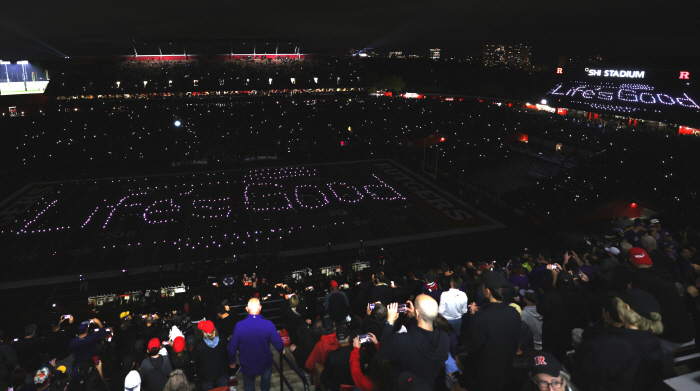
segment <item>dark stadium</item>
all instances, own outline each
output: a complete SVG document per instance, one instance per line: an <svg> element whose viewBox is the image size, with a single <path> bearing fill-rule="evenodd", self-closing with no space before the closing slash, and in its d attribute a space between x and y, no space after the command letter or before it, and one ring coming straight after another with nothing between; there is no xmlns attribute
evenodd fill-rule
<svg viewBox="0 0 700 391"><path fill-rule="evenodd" d="M700 211L696 168L700 143L700 94L692 59L671 61L639 55L539 54L528 44L491 45L507 39L493 38L469 55L447 48L401 46L399 36L418 34L408 23L370 44L331 52L321 50L329 37L302 38L249 39L191 34L189 38L115 40L107 46L67 43L68 51L28 35L15 46L40 47L51 56L21 57L0 52L0 252L2 258L0 338L0 390L252 390L256 388L280 390L686 390L700 388L700 353L695 342L700 333Z"/></svg>

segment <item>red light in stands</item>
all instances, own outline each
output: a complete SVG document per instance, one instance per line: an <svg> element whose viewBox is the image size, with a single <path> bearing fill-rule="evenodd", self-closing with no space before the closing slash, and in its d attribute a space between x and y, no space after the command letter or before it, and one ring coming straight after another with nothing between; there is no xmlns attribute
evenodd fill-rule
<svg viewBox="0 0 700 391"><path fill-rule="evenodd" d="M441 137L440 140L440 142L444 142L446 139L443 137Z"/></svg>
<svg viewBox="0 0 700 391"><path fill-rule="evenodd" d="M638 205L636 203L632 203L631 206L633 208L634 208Z"/></svg>

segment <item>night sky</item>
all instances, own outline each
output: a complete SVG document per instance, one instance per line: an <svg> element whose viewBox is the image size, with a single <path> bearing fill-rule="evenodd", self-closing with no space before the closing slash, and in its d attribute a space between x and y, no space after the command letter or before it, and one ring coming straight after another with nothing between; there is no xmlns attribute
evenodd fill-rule
<svg viewBox="0 0 700 391"><path fill-rule="evenodd" d="M579 54L663 56L692 55L700 45L696 19L700 13L698 2L662 1L625 2L619 1L444 1L386 1L315 1L139 0L106 1L102 0L3 0L0 12L0 59L50 58L63 53L70 56L89 54L132 54L128 47L132 39L285 38L302 40L301 53L347 53L349 48L372 47L381 51L400 49L407 53L427 54L428 47L441 47L445 56L478 55L485 44L496 43L512 44L521 43L534 47L535 63L538 57Z"/></svg>

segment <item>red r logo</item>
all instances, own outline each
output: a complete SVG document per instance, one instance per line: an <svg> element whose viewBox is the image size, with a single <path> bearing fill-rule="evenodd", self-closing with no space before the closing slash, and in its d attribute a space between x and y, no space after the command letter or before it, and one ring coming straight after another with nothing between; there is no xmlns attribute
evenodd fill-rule
<svg viewBox="0 0 700 391"><path fill-rule="evenodd" d="M689 72L683 71L681 71L680 74L679 79L689 79Z"/></svg>
<svg viewBox="0 0 700 391"><path fill-rule="evenodd" d="M556 73L559 74L563 74L563 68L557 68L557 69Z"/></svg>
<svg viewBox="0 0 700 391"><path fill-rule="evenodd" d="M536 356L535 359L536 362L535 365L547 365L545 361L545 357L543 356Z"/></svg>

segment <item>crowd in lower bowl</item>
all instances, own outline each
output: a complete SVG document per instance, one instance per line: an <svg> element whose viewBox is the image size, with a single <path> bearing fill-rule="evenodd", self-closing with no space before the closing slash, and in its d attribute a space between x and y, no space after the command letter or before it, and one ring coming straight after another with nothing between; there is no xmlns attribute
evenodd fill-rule
<svg viewBox="0 0 700 391"><path fill-rule="evenodd" d="M305 286L309 281L268 286L266 291L251 287L241 296L226 293L206 298L198 295L182 309L160 314L136 314L124 311L107 328L97 317L79 323L70 315L57 316L46 332L37 334L37 325L27 325L23 337L0 344L0 381L13 390L182 390L227 388L240 370L244 389L253 390L258 377L260 389L270 390L275 350L287 358L316 390L574 390L655 390L664 379L673 376L673 354L680 346L694 343L700 319L700 263L694 246L698 236L684 233L677 242L658 220L638 221L605 243L589 238L582 254L571 251L553 255L548 250L528 251L504 261L478 262L466 259L453 265L438 261L412 270L369 269L316 282L329 292L321 295ZM263 315L264 307L281 303L277 325Z"/></svg>

